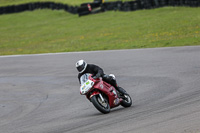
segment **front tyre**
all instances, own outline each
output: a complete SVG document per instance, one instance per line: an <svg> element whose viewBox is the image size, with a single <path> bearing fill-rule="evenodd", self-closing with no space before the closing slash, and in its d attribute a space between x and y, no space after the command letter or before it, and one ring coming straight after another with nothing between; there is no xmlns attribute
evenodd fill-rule
<svg viewBox="0 0 200 133"><path fill-rule="evenodd" d="M121 105L124 107L130 107L132 105L132 101L131 97L127 94L124 94L123 99L121 102Z"/></svg>
<svg viewBox="0 0 200 133"><path fill-rule="evenodd" d="M91 101L96 108L98 110L102 113L106 114L110 112L110 107L107 99L105 98L104 97L104 102L102 101L99 95L94 95L91 99Z"/></svg>

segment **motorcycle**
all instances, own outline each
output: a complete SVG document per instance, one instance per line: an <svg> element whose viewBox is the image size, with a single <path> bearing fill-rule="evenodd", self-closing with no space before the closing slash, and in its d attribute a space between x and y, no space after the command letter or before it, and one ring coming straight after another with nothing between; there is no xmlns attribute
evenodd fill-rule
<svg viewBox="0 0 200 133"><path fill-rule="evenodd" d="M81 95L86 95L87 99L96 107L96 109L105 114L110 112L110 108L111 109L120 105L124 107L130 107L132 104L132 100L130 96L128 94L124 95L120 94L113 86L105 82L101 77L96 79L95 80L92 76L92 74L87 73L83 75L82 75L80 79L81 83L80 92Z"/></svg>

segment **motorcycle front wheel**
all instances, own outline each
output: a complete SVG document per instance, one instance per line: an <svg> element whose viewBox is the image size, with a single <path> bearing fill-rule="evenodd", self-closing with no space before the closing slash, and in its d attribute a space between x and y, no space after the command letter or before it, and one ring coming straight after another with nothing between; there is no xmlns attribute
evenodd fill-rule
<svg viewBox="0 0 200 133"><path fill-rule="evenodd" d="M91 101L96 108L98 110L102 113L106 114L110 112L110 107L107 99L105 98L104 97L104 101L102 101L99 95L96 95L92 97L91 100Z"/></svg>

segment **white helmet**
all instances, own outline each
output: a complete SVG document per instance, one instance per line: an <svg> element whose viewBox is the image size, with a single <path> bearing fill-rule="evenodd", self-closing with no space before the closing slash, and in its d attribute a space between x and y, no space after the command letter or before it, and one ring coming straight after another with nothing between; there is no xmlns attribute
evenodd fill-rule
<svg viewBox="0 0 200 133"><path fill-rule="evenodd" d="M84 60L80 60L76 63L76 67L79 72L80 73L84 72L87 66L87 64Z"/></svg>

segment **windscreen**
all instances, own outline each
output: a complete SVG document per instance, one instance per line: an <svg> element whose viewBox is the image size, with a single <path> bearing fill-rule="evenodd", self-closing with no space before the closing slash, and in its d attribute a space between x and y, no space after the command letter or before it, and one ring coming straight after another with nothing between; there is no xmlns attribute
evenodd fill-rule
<svg viewBox="0 0 200 133"><path fill-rule="evenodd" d="M89 78L90 74L88 73L84 74L83 74L80 79L81 85L83 85Z"/></svg>

